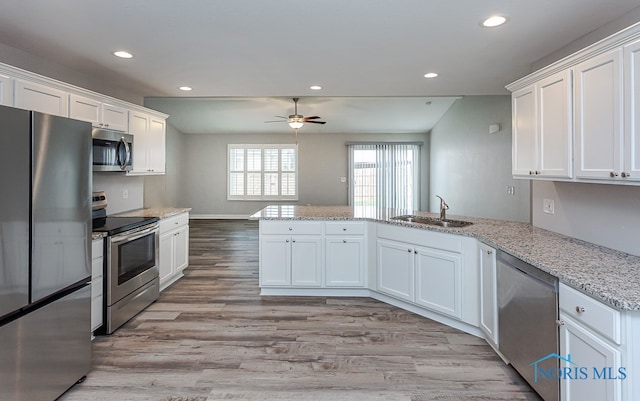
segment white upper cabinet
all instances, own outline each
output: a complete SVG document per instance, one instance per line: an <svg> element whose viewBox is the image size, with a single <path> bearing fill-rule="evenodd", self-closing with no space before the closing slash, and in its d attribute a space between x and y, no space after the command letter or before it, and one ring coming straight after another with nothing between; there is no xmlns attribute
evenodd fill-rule
<svg viewBox="0 0 640 401"><path fill-rule="evenodd" d="M98 100L89 98L74 94L71 94L69 98L69 117L80 120L91 122L96 127L104 128L121 131L127 131L128 127L128 110L125 108L102 102Z"/></svg>
<svg viewBox="0 0 640 401"><path fill-rule="evenodd" d="M68 93L58 89L31 82L17 79L15 82L15 107L28 110L32 110L44 113L68 117Z"/></svg>
<svg viewBox="0 0 640 401"><path fill-rule="evenodd" d="M621 176L623 179L640 181L640 39L624 47L625 115L624 156L623 169Z"/></svg>
<svg viewBox="0 0 640 401"><path fill-rule="evenodd" d="M570 178L572 174L571 164L572 160L572 146L571 73L567 70L553 75L517 91L512 94L513 126L513 150L512 157L513 165L512 172L514 176L537 178Z"/></svg>
<svg viewBox="0 0 640 401"><path fill-rule="evenodd" d="M512 110L513 116L512 131L512 138L513 144L512 153L512 173L516 176L528 176L535 172L537 167L536 138L536 95L535 86L533 85L517 91L512 94Z"/></svg>
<svg viewBox="0 0 640 401"><path fill-rule="evenodd" d="M132 111L129 118L129 133L134 134L133 155L133 171L128 174L133 175L144 175L165 174L166 146L166 125L165 120L148 114Z"/></svg>
<svg viewBox="0 0 640 401"><path fill-rule="evenodd" d="M13 106L14 98L14 79L8 76L0 74L0 105L9 106Z"/></svg>
<svg viewBox="0 0 640 401"><path fill-rule="evenodd" d="M622 77L622 49L616 49L582 62L574 67L575 134L576 150L576 178L607 179L619 177L622 171L623 119L622 98L623 94Z"/></svg>

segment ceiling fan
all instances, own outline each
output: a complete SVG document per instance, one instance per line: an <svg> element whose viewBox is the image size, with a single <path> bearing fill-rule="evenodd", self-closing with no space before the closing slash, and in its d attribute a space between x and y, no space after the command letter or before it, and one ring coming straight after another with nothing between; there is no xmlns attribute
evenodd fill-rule
<svg viewBox="0 0 640 401"><path fill-rule="evenodd" d="M294 102L294 114L287 116L289 117L279 116L274 116L283 120L265 121L266 123L279 122L287 122L291 128L296 129L296 130L302 127L304 123L323 124L327 123L324 121L316 121L321 117L315 116L305 117L297 112L297 104L300 98L291 98Z"/></svg>

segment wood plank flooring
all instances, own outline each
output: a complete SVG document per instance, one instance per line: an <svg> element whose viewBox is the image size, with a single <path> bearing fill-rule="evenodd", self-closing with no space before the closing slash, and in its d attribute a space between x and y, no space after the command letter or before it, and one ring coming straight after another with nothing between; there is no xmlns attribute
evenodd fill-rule
<svg viewBox="0 0 640 401"><path fill-rule="evenodd" d="M239 220L192 220L190 224L190 264L183 279L162 293L159 300L112 335L98 337L94 342L93 369L83 383L77 385L61 397L60 401L213 401L224 400L247 401L269 400L324 401L332 400L403 401L436 401L541 400L516 373L499 359L484 341L430 320L368 298L260 297L258 285L258 222Z"/></svg>

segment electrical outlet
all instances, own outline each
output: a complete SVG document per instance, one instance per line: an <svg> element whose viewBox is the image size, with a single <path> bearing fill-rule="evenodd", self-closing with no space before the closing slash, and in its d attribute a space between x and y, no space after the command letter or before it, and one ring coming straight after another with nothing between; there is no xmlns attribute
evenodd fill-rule
<svg viewBox="0 0 640 401"><path fill-rule="evenodd" d="M123 189L122 194L122 199L128 199L128 194L129 196L128 189Z"/></svg>
<svg viewBox="0 0 640 401"><path fill-rule="evenodd" d="M554 200L550 199L543 199L543 209L544 213L553 214L555 213L554 206Z"/></svg>
<svg viewBox="0 0 640 401"><path fill-rule="evenodd" d="M506 189L506 193L509 195L515 195L515 187L513 186L507 186Z"/></svg>

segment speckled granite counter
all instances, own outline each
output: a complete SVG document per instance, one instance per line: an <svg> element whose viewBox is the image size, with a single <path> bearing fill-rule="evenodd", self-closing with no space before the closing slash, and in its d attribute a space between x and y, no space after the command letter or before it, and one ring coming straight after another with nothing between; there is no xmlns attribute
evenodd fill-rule
<svg viewBox="0 0 640 401"><path fill-rule="evenodd" d="M158 217L162 219L186 212L188 212L192 209L190 208L161 207L157 208L149 208L137 209L125 212L115 214L114 216L123 217Z"/></svg>
<svg viewBox="0 0 640 401"><path fill-rule="evenodd" d="M104 238L107 236L107 233L101 232L92 232L92 240L94 240Z"/></svg>
<svg viewBox="0 0 640 401"><path fill-rule="evenodd" d="M475 224L461 228L449 228L392 220L391 217L404 214L439 217L432 213L390 209L361 209L345 206L302 206L278 205L269 206L254 214L251 218L263 220L366 220L427 230L444 232L474 237L491 246L513 255L557 277L562 282L618 309L640 311L640 257L631 255L535 227L530 224L490 219L483 219L459 216L448 216L454 219L468 220Z"/></svg>

